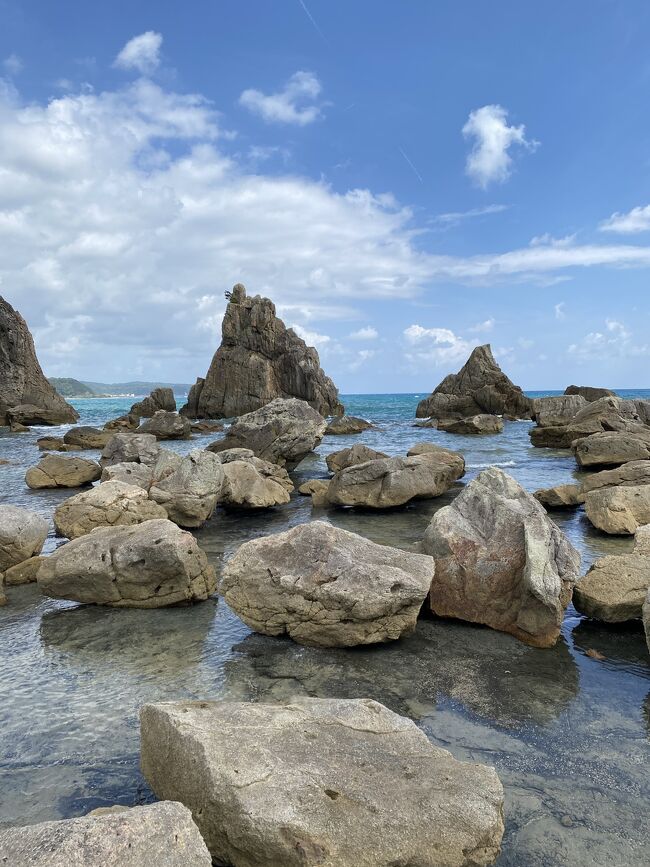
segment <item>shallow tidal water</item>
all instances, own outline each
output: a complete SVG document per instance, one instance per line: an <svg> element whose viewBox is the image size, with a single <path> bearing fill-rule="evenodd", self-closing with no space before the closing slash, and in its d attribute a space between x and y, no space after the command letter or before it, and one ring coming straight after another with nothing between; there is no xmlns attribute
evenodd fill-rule
<svg viewBox="0 0 650 867"><path fill-rule="evenodd" d="M6 588L10 604L0 610L0 827L79 815L101 805L143 803L154 799L139 771L138 709L145 702L185 698L272 701L299 695L373 698L414 720L436 744L449 749L458 759L494 764L506 789L506 831L498 864L513 867L569 865L650 865L650 660L641 626L609 627L584 619L569 606L560 642L551 650L534 649L490 629L454 621L422 619L414 636L389 645L351 650L302 648L288 640L254 635L218 597L196 606L156 610L113 610L46 599L32 586ZM319 518L383 543L407 548L420 540L432 515L485 466L500 465L530 491L573 480L578 475L571 453L530 448L527 422L508 422L502 436L464 437L413 427L416 395L344 396L347 413L370 418L380 428L354 437L326 437L315 456L309 456L293 475L295 482L327 474L323 455L360 441L391 454L402 454L417 441L432 441L464 452L468 467L466 478L442 498L384 512L311 509L311 500L295 493L289 506L250 515L220 511L195 535L218 571L243 541ZM0 468L0 501L26 506L50 518L57 503L75 491L29 491L24 484L25 469L39 460L35 442L42 430L12 436L0 428L0 457L12 462ZM594 531L579 510L551 514L583 555L583 573L597 556L631 550L631 539L606 537ZM126 410L134 399L75 401L83 423L100 424ZM215 434L164 445L182 452L208 444ZM45 552L60 544L51 531ZM606 658L590 658L593 649Z"/></svg>

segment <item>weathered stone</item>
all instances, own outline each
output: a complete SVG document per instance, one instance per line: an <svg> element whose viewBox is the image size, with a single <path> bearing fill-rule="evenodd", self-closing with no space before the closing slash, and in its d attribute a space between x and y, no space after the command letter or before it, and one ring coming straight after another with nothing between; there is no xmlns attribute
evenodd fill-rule
<svg viewBox="0 0 650 867"><path fill-rule="evenodd" d="M139 402L134 403L128 413L143 418L148 418L153 417L159 410L176 413L176 400L174 396L173 389L169 387L160 387L152 390L149 395Z"/></svg>
<svg viewBox="0 0 650 867"><path fill-rule="evenodd" d="M534 496L542 505L548 508L572 508L577 507L584 502L584 497L578 484L563 484L546 489L542 489L535 491Z"/></svg>
<svg viewBox="0 0 650 867"><path fill-rule="evenodd" d="M145 433L152 434L159 440L182 439L189 439L191 432L191 426L189 420L175 412L170 412L163 410L157 410L151 419L142 424L138 429L139 433Z"/></svg>
<svg viewBox="0 0 650 867"><path fill-rule="evenodd" d="M118 417L105 423L104 428L106 430L122 432L137 430L140 424L140 416L132 413L129 413Z"/></svg>
<svg viewBox="0 0 650 867"><path fill-rule="evenodd" d="M98 480L101 475L101 469L97 462L77 457L68 457L56 454L45 454L37 465L28 469L25 476L26 484L32 489L55 488L70 488L83 486Z"/></svg>
<svg viewBox="0 0 650 867"><path fill-rule="evenodd" d="M154 435L145 433L132 433L122 432L114 435L103 450L99 461L102 467L124 462L132 462L153 465L159 456L160 450L157 439Z"/></svg>
<svg viewBox="0 0 650 867"><path fill-rule="evenodd" d="M418 405L416 412L418 418L434 417L439 419L462 418L484 413L495 415L506 415L516 418L530 418L532 414L531 402L519 387L514 385L502 371L494 359L490 345L486 344L475 348L459 373L448 375L428 398L423 399Z"/></svg>
<svg viewBox="0 0 650 867"><path fill-rule="evenodd" d="M224 478L224 471L218 456L203 450L195 449L183 458L175 471L163 478L154 481L149 490L149 497L164 508L170 520L183 527L199 527L212 516L220 496Z"/></svg>
<svg viewBox="0 0 650 867"><path fill-rule="evenodd" d="M220 458L223 466L224 476L218 502L224 506L248 509L267 508L288 503L294 486L286 471L277 465L257 458L252 454L243 456L242 460L236 459L232 460L232 453L239 450L231 450L215 456ZM224 460L224 456L230 459Z"/></svg>
<svg viewBox="0 0 650 867"><path fill-rule="evenodd" d="M15 586L35 582L37 574L41 565L44 561L45 557L38 555L26 560L11 567L4 572L4 582L6 586Z"/></svg>
<svg viewBox="0 0 650 867"><path fill-rule="evenodd" d="M596 489L587 493L585 497L585 511L588 518L596 528L608 534L621 535L633 535L637 530L639 526L650 523L650 485L640 486L621 486Z"/></svg>
<svg viewBox="0 0 650 867"><path fill-rule="evenodd" d="M117 607L156 608L185 602L205 600L216 589L216 575L193 536L166 519L153 519L131 526L101 527L60 547L44 561L37 575L38 587L46 595L56 598ZM113 482L102 485L98 489L121 483Z"/></svg>
<svg viewBox="0 0 650 867"><path fill-rule="evenodd" d="M350 646L394 640L413 631L419 611L430 587L434 569L433 560L429 557L374 543L362 537L318 520L281 533L252 540L242 545L226 564L219 588L229 606L255 631L270 635L287 634L298 643L315 646Z"/></svg>
<svg viewBox="0 0 650 867"><path fill-rule="evenodd" d="M449 463L432 454L422 454L411 457L397 457L374 460L349 467L336 473L332 479L327 494L329 503L340 506L360 506L372 508L387 508L401 505L413 499L438 497L448 489L461 476Z"/></svg>
<svg viewBox="0 0 650 867"><path fill-rule="evenodd" d="M642 610L642 618L648 649L650 653L650 589L649 587Z"/></svg>
<svg viewBox="0 0 650 867"><path fill-rule="evenodd" d="M277 398L298 398L305 401L321 415L340 415L343 411L335 384L322 372L317 351L310 347L278 318L273 303L268 299L257 296L249 298L243 285L237 284L232 290L222 324L222 342L213 359L205 379L199 378L188 394L188 402L180 412L192 418L230 418L255 411Z"/></svg>
<svg viewBox="0 0 650 867"><path fill-rule="evenodd" d="M650 484L650 460L643 460L639 461L631 461L612 469L592 473L581 480L580 488L583 495L590 491L606 487L627 486L637 486Z"/></svg>
<svg viewBox="0 0 650 867"><path fill-rule="evenodd" d="M298 699L282 704L189 701L147 705L141 711L142 770L157 796L179 799L191 809L215 862L243 867L391 867L454 867L492 864L499 854L503 828L503 788L493 767L459 762L449 752L433 745L419 728L410 720L369 699Z"/></svg>
<svg viewBox="0 0 650 867"><path fill-rule="evenodd" d="M44 518L26 509L17 506L0 504L0 572L4 572L11 567L24 561L40 553L48 533L48 525Z"/></svg>
<svg viewBox="0 0 650 867"><path fill-rule="evenodd" d="M147 492L136 486L119 481L108 481L65 500L55 509L54 522L57 533L70 539L74 539L89 533L97 527L133 525L157 518L167 518L166 510L148 498Z"/></svg>
<svg viewBox="0 0 650 867"><path fill-rule="evenodd" d="M76 426L65 432L63 439L64 443L77 446L84 449L103 449L107 444L113 435L111 431L102 430L89 426Z"/></svg>
<svg viewBox="0 0 650 867"><path fill-rule="evenodd" d="M650 426L642 430L632 432L624 431L596 433L578 440L573 444L577 463L580 467L603 466L614 466L633 461L642 461L650 459Z"/></svg>
<svg viewBox="0 0 650 867"><path fill-rule="evenodd" d="M101 812L97 810L86 816L0 830L0 864L11 867L110 867L210 867L212 859L189 810L180 803L165 801L143 806L115 808Z"/></svg>
<svg viewBox="0 0 650 867"><path fill-rule="evenodd" d="M574 589L573 604L579 612L591 618L612 623L642 619L642 607L650 585L650 525L640 526L635 535L635 546L632 552L620 555L610 555L597 560L583 578L579 581Z"/></svg>
<svg viewBox="0 0 650 867"><path fill-rule="evenodd" d="M18 421L12 420L9 426L11 433L22 433L29 432L30 428L26 425Z"/></svg>
<svg viewBox="0 0 650 867"><path fill-rule="evenodd" d="M300 486L298 490L300 494L312 496L312 506L325 506L327 503L327 493L330 484L330 480L320 479L313 479L307 481Z"/></svg>
<svg viewBox="0 0 650 867"><path fill-rule="evenodd" d="M256 411L242 416L227 430L224 438L213 443L207 447L209 451L220 452L234 448L246 448L252 450L257 457L291 468L297 466L305 456L320 444L326 428L326 422L319 413L304 401L295 399L276 399Z"/></svg>
<svg viewBox="0 0 650 867"><path fill-rule="evenodd" d="M574 395L582 397L589 402L593 402L605 397L616 397L616 393L610 389L598 387L580 386L570 385L564 392L565 395Z"/></svg>
<svg viewBox="0 0 650 867"><path fill-rule="evenodd" d="M440 419L438 423L438 429L448 433L465 434L490 434L503 432L504 427L504 423L502 419L496 415L478 414L473 416L456 419Z"/></svg>
<svg viewBox="0 0 650 867"><path fill-rule="evenodd" d="M54 425L75 422L79 416L75 409L63 399L45 377L37 359L33 340L25 320L5 299L0 297L0 426L17 422L25 425L36 424Z"/></svg>
<svg viewBox="0 0 650 867"><path fill-rule="evenodd" d="M191 431L198 434L220 432L224 430L224 424L217 422L205 420L191 422Z"/></svg>
<svg viewBox="0 0 650 867"><path fill-rule="evenodd" d="M643 425L640 420L635 402L615 397L605 397L582 406L572 418L561 424L548 424L544 426L538 425L530 430L531 445L538 447L561 448L570 448L574 441L592 434L607 431L643 431Z"/></svg>
<svg viewBox="0 0 650 867"><path fill-rule="evenodd" d="M129 484L136 485L148 491L154 483L161 481L175 472L181 464L182 456L167 449L161 448L156 459L153 464L140 464L130 461L112 464L103 468L101 478L102 482L113 480L123 481Z"/></svg>
<svg viewBox="0 0 650 867"><path fill-rule="evenodd" d="M80 446L68 444L60 437L47 436L37 439L36 444L40 451L46 451L75 452L82 450Z"/></svg>
<svg viewBox="0 0 650 867"><path fill-rule="evenodd" d="M372 460L387 458L387 454L375 450L361 443L358 443L350 447L331 453L325 457L328 470L333 473L339 472L342 469Z"/></svg>
<svg viewBox="0 0 650 867"><path fill-rule="evenodd" d="M508 633L533 646L546 647L555 644L579 569L580 556L557 526L548 518L542 506L512 478L498 468L492 467L481 473L465 487L452 503L436 512L425 534L421 550L435 557L436 570L429 598L432 611L437 615L482 623Z"/></svg>
<svg viewBox="0 0 650 867"><path fill-rule="evenodd" d="M532 403L535 420L538 426L545 427L561 425L570 422L580 410L586 406L587 402L583 396L576 394L566 395L560 396L553 396L533 399Z"/></svg>
<svg viewBox="0 0 650 867"><path fill-rule="evenodd" d="M461 478L465 473L465 461L463 455L459 452L445 448L434 443L426 442L420 442L411 447L407 453L408 457L425 454L435 456L437 460L443 463L447 463L453 470L456 479Z"/></svg>
<svg viewBox="0 0 650 867"><path fill-rule="evenodd" d="M366 430L375 428L375 425L361 418L343 415L332 420L328 425L325 432L326 435L345 435L361 433Z"/></svg>

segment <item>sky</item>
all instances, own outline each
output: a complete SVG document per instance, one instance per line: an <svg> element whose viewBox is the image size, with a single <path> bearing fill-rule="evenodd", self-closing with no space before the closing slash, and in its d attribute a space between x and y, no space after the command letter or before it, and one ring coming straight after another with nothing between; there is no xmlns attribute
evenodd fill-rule
<svg viewBox="0 0 650 867"><path fill-rule="evenodd" d="M274 300L279 316L319 352L322 365L343 393L427 392L462 365L473 347L489 341L502 368L526 390L563 388L570 383L635 388L650 387L650 53L650 5L644 0L548 0L542 5L509 0L392 0L209 0L84 3L73 0L0 0L0 293L27 318L46 374L109 382L137 379L189 382L204 374L219 343L225 291L237 282Z"/></svg>

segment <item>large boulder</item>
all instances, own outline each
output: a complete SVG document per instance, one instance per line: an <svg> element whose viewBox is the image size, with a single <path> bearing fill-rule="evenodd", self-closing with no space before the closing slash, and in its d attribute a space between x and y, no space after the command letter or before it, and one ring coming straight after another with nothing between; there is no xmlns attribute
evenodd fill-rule
<svg viewBox="0 0 650 867"><path fill-rule="evenodd" d="M605 431L643 431L644 427L638 415L636 402L615 397L606 397L583 405L573 417L553 425L550 413L543 424L538 421L538 425L530 430L531 444L536 447L569 448L575 440Z"/></svg>
<svg viewBox="0 0 650 867"><path fill-rule="evenodd" d="M639 527L635 535L635 546L632 552L620 555L610 555L597 560L574 588L573 603L576 609L590 618L612 623L641 619L643 604L650 585L650 524Z"/></svg>
<svg viewBox="0 0 650 867"><path fill-rule="evenodd" d="M565 390L564 394L579 396L588 402L593 402L605 397L616 397L616 392L606 388L598 387L580 386L570 385Z"/></svg>
<svg viewBox="0 0 650 867"><path fill-rule="evenodd" d="M139 433L152 434L159 440L184 439L189 439L191 434L191 425L189 420L176 412L172 412L164 410L158 410L152 417L141 425L138 430Z"/></svg>
<svg viewBox="0 0 650 867"><path fill-rule="evenodd" d="M253 412L277 398L298 398L305 401L323 416L342 414L343 408L338 399L338 390L321 368L317 351L309 346L277 317L274 304L268 299L259 296L247 297L245 287L238 283L233 287L222 323L222 342L213 359L206 377L197 379L181 412L192 418L229 418Z"/></svg>
<svg viewBox="0 0 650 867"><path fill-rule="evenodd" d="M342 469L372 460L387 458L387 454L375 450L361 443L356 443L352 446L332 453L326 456L326 462L328 470L333 473L339 472Z"/></svg>
<svg viewBox="0 0 650 867"><path fill-rule="evenodd" d="M151 418L159 411L176 412L176 400L174 396L173 389L169 387L160 387L152 390L149 395L139 402L134 403L128 413L143 418Z"/></svg>
<svg viewBox="0 0 650 867"><path fill-rule="evenodd" d="M35 489L64 487L69 488L84 486L98 480L101 475L101 469L97 462L77 457L68 457L57 454L46 454L41 459L39 464L27 470L25 480L28 487Z"/></svg>
<svg viewBox="0 0 650 867"><path fill-rule="evenodd" d="M514 418L530 418L532 414L532 404L520 388L514 385L507 376L503 373L493 357L490 345L486 344L475 348L459 373L449 375L443 380L429 397L422 400L417 406L416 417L421 418L434 417L439 419L462 418L484 413L495 415L504 415Z"/></svg>
<svg viewBox="0 0 650 867"><path fill-rule="evenodd" d="M374 543L362 537L318 520L283 532L244 543L226 565L219 588L229 606L254 630L269 635L287 634L298 643L315 646L350 646L395 640L415 629L417 617L433 579L434 561L429 557Z"/></svg>
<svg viewBox="0 0 650 867"><path fill-rule="evenodd" d="M650 484L650 460L642 460L638 461L631 461L615 468L592 473L584 477L581 481L580 488L583 495L589 492L600 488L622 486L637 486Z"/></svg>
<svg viewBox="0 0 650 867"><path fill-rule="evenodd" d="M594 433L573 443L577 463L581 467L615 466L634 461L644 461L650 459L650 427L646 427L642 430Z"/></svg>
<svg viewBox="0 0 650 867"><path fill-rule="evenodd" d="M199 527L211 517L219 500L224 478L224 471L218 456L208 451L196 449L184 457L173 472L154 481L149 490L150 498L162 506L170 520L182 527L194 528Z"/></svg>
<svg viewBox="0 0 650 867"><path fill-rule="evenodd" d="M575 484L563 484L545 489L540 489L534 492L534 497L544 506L548 508L575 508L579 506L585 501L579 485Z"/></svg>
<svg viewBox="0 0 650 867"><path fill-rule="evenodd" d="M325 432L326 435L347 435L360 433L369 429L376 427L371 423L361 418L351 416L343 415L332 420L328 425Z"/></svg>
<svg viewBox="0 0 650 867"><path fill-rule="evenodd" d="M37 358L33 340L25 320L5 299L0 297L0 425L8 425L15 422L27 425L34 424L56 425L66 423L74 423L79 417L75 409L57 392L44 375Z"/></svg>
<svg viewBox="0 0 650 867"><path fill-rule="evenodd" d="M590 491L585 496L585 512L591 523L598 529L606 533L616 535L633 535L641 525L650 523L650 486L646 485L639 486L623 486L602 488Z"/></svg>
<svg viewBox="0 0 650 867"><path fill-rule="evenodd" d="M504 424L503 419L495 415L483 414L478 414L473 416L456 419L441 419L438 423L437 428L444 432L459 434L467 434L472 435L501 433L504 428Z"/></svg>
<svg viewBox="0 0 650 867"><path fill-rule="evenodd" d="M77 446L83 449L103 449L107 444L113 435L111 431L107 430L101 430L91 426L75 426L66 431L63 438L65 444Z"/></svg>
<svg viewBox="0 0 650 867"><path fill-rule="evenodd" d="M484 624L511 634L528 644L540 647L552 646L557 641L565 609L570 600L573 586L578 576L580 556L562 532L547 516L542 506L512 478L498 468L492 467L481 473L465 487L452 503L435 513L425 534L421 549L435 558L436 568L429 599L431 609L435 614Z"/></svg>
<svg viewBox="0 0 650 867"><path fill-rule="evenodd" d="M112 809L101 815L91 815L0 830L0 863L12 867L117 867L210 867L212 859L189 810L180 803L166 801L144 806Z"/></svg>
<svg viewBox="0 0 650 867"><path fill-rule="evenodd" d="M532 399L534 417L537 425L543 427L555 426L565 424L572 420L578 412L588 404L585 398L577 394L571 395L553 396Z"/></svg>
<svg viewBox="0 0 650 867"><path fill-rule="evenodd" d="M216 863L245 867L398 867L455 867L492 864L498 856L503 832L503 788L493 767L458 761L447 751L433 745L419 728L410 720L369 699L300 698L284 704L192 701L146 705L141 710L141 762L144 775L158 797L178 799L189 807Z"/></svg>
<svg viewBox="0 0 650 867"><path fill-rule="evenodd" d="M40 553L48 533L48 523L44 518L26 509L12 505L6 505L0 504L0 573Z"/></svg>
<svg viewBox="0 0 650 867"><path fill-rule="evenodd" d="M417 443L408 450L407 455L409 457L419 455L430 455L435 456L438 461L448 464L453 470L457 478L461 478L465 473L465 461L463 455L459 452L445 448L434 443L425 441Z"/></svg>
<svg viewBox="0 0 650 867"><path fill-rule="evenodd" d="M422 454L410 457L397 457L374 460L351 466L336 473L332 479L327 492L328 503L339 506L357 506L380 509L402 505L413 499L440 497L463 474L444 460L440 460L435 454Z"/></svg>
<svg viewBox="0 0 650 867"><path fill-rule="evenodd" d="M327 424L324 418L306 402L298 399L278 399L270 402L260 409L242 416L226 431L225 437L208 446L209 451L218 452L235 448L244 448L252 450L257 457L290 468L297 466L307 454L319 445L323 437Z"/></svg>
<svg viewBox="0 0 650 867"><path fill-rule="evenodd" d="M216 589L216 575L193 536L166 519L154 519L132 526L101 527L60 547L44 561L37 575L39 589L47 596L84 603L100 604L114 607L157 608L180 603L206 600Z"/></svg>
<svg viewBox="0 0 650 867"><path fill-rule="evenodd" d="M160 448L157 439L153 434L121 432L113 435L102 452L100 462L102 467L125 462L132 462L153 465L159 456Z"/></svg>
<svg viewBox="0 0 650 867"><path fill-rule="evenodd" d="M167 513L163 508L151 500L142 488L119 481L109 481L78 494L62 502L56 509L54 515L55 528L60 535L72 539L88 534L96 527L132 525L157 518L167 518Z"/></svg>
<svg viewBox="0 0 650 867"><path fill-rule="evenodd" d="M240 449L233 449L215 455L222 463L224 475L218 502L223 506L246 509L267 508L288 503L294 486L285 469L277 465L256 457L250 450Z"/></svg>
<svg viewBox="0 0 650 867"><path fill-rule="evenodd" d="M137 485L147 491L156 483L164 479L175 472L182 462L182 456L168 449L161 448L156 459L153 464L145 464L128 461L108 465L102 468L101 482L115 480L125 482L132 485Z"/></svg>

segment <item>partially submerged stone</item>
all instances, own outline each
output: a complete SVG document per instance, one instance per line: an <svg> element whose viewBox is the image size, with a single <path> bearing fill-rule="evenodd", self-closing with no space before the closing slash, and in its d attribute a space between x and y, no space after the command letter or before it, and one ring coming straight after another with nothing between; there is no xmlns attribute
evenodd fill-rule
<svg viewBox="0 0 650 867"><path fill-rule="evenodd" d="M4 580L5 586L15 586L35 582L40 567L46 558L40 555L37 555L26 560L11 567L4 572Z"/></svg>
<svg viewBox="0 0 650 867"><path fill-rule="evenodd" d="M325 432L326 435L347 435L360 433L367 430L376 427L371 423L364 419L352 416L343 415L332 420L328 425Z"/></svg>
<svg viewBox="0 0 650 867"><path fill-rule="evenodd" d="M561 448L570 448L575 441L595 433L618 431L644 431L644 426L639 417L636 402L615 397L605 397L590 403L584 404L573 417L567 419L561 423L551 424L550 418L530 430L531 445L538 447Z"/></svg>
<svg viewBox="0 0 650 867"><path fill-rule="evenodd" d="M151 418L160 410L171 412L176 412L176 402L172 387L159 387L153 389L142 401L134 403L128 413L142 418Z"/></svg>
<svg viewBox="0 0 650 867"><path fill-rule="evenodd" d="M147 492L136 486L115 480L106 482L78 494L62 502L56 509L54 515L54 522L57 533L70 539L75 539L88 533L97 527L135 525L156 518L167 518L167 513L161 506L149 499Z"/></svg>
<svg viewBox="0 0 650 867"><path fill-rule="evenodd" d="M460 452L448 449L431 442L420 442L411 447L407 453L408 457L419 455L429 455L434 456L438 461L448 464L452 469L457 478L461 478L465 473L465 461L463 456Z"/></svg>
<svg viewBox="0 0 650 867"><path fill-rule="evenodd" d="M26 484L32 489L59 488L71 488L84 486L98 480L101 475L101 469L96 462L78 457L68 457L56 454L47 454L41 458L39 464L28 469L25 476Z"/></svg>
<svg viewBox="0 0 650 867"><path fill-rule="evenodd" d="M352 446L332 453L326 456L326 461L327 467L330 472L334 473L351 466L369 461L389 457L385 453L377 451L361 443L357 443Z"/></svg>
<svg viewBox="0 0 650 867"><path fill-rule="evenodd" d="M217 455L207 451L196 449L184 457L173 472L154 482L149 489L149 497L164 508L168 517L180 526L191 528L199 527L211 517L219 500L224 478L223 467Z"/></svg>
<svg viewBox="0 0 650 867"><path fill-rule="evenodd" d="M74 452L81 450L81 446L73 445L64 442L63 437L48 436L47 436L36 439L36 444L39 450L44 451Z"/></svg>
<svg viewBox="0 0 650 867"><path fill-rule="evenodd" d="M104 423L104 429L115 432L123 432L134 431L139 427L140 421L140 416L130 412Z"/></svg>
<svg viewBox="0 0 650 867"><path fill-rule="evenodd" d="M640 486L621 486L596 489L587 493L585 497L585 511L588 518L596 528L606 533L616 535L633 535L641 525L650 523L650 485Z"/></svg>
<svg viewBox="0 0 650 867"><path fill-rule="evenodd" d="M477 414L472 416L455 419L440 419L437 426L439 430L450 433L470 435L489 434L499 433L503 431L504 427L503 419L496 415L484 414Z"/></svg>
<svg viewBox="0 0 650 867"><path fill-rule="evenodd" d="M576 508L584 502L584 496L579 485L575 484L564 484L545 489L540 489L534 492L534 497L544 506L548 508Z"/></svg>
<svg viewBox="0 0 650 867"><path fill-rule="evenodd" d="M138 430L141 433L148 433L152 434L159 440L188 439L191 433L191 426L188 419L174 411L158 410L154 414L150 419L141 424Z"/></svg>
<svg viewBox="0 0 650 867"><path fill-rule="evenodd" d="M583 396L576 394L566 395L560 396L552 396L532 399L532 403L535 420L538 426L547 427L567 424L575 417L578 412L586 406L587 402Z"/></svg>
<svg viewBox="0 0 650 867"><path fill-rule="evenodd" d="M21 507L0 504L0 573L40 553L48 533L48 523L39 515Z"/></svg>
<svg viewBox="0 0 650 867"><path fill-rule="evenodd" d="M299 699L284 704L190 701L145 705L141 711L141 761L144 775L158 797L179 799L190 808L215 862L243 867L394 867L455 867L492 864L499 854L503 828L503 788L493 767L457 761L449 752L433 745L412 721L369 699Z"/></svg>
<svg viewBox="0 0 650 867"><path fill-rule="evenodd" d="M160 451L160 447L155 436L151 434L141 433L120 432L112 436L101 455L100 462L102 467L124 462L142 463L151 465L155 463Z"/></svg>
<svg viewBox="0 0 650 867"><path fill-rule="evenodd" d="M111 431L103 430L90 426L75 426L66 431L63 438L64 443L77 446L83 449L103 449L107 444L113 434Z"/></svg>

